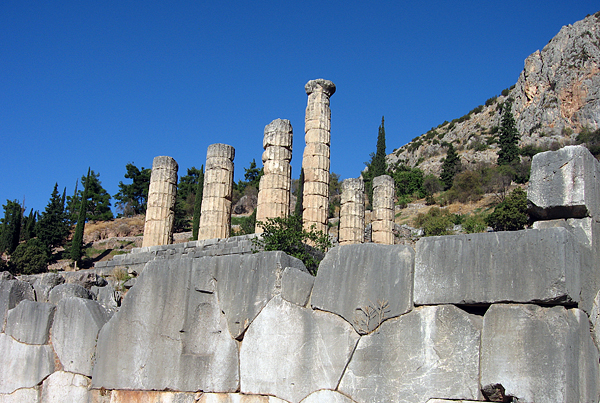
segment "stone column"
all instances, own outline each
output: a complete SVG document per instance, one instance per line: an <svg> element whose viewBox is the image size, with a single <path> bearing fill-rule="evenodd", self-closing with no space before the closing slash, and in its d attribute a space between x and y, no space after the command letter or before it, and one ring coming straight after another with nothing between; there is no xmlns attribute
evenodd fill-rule
<svg viewBox="0 0 600 403"><path fill-rule="evenodd" d="M393 245L394 241L393 229L394 225L394 195L395 189L393 179L388 175L381 175L373 179L373 210L372 233L372 241L375 243Z"/></svg>
<svg viewBox="0 0 600 403"><path fill-rule="evenodd" d="M153 246L171 244L173 240L174 209L176 198L178 165L173 158L166 156L156 156L153 161L152 169L149 188L143 240L142 246Z"/></svg>
<svg viewBox="0 0 600 403"><path fill-rule="evenodd" d="M342 188L339 233L339 245L362 243L364 242L365 223L364 183L361 178L352 178L342 181Z"/></svg>
<svg viewBox="0 0 600 403"><path fill-rule="evenodd" d="M262 156L264 174L260 179L256 219L257 221L266 222L267 218L285 217L289 215L291 179L291 168L290 163L292 156L293 130L289 120L276 119L264 128L263 146L265 150ZM263 229L256 224L255 233L262 233Z"/></svg>
<svg viewBox="0 0 600 403"><path fill-rule="evenodd" d="M336 92L336 86L330 81L322 79L310 80L304 87L308 97L305 119L305 138L306 146L304 152L302 166L304 170L305 179L303 197L303 227L308 230L314 224L317 230L327 233L327 225L329 190L330 150L330 129L331 123L330 96Z"/></svg>
<svg viewBox="0 0 600 403"><path fill-rule="evenodd" d="M221 238L228 238L230 234L234 166L233 162L235 154L235 150L232 146L224 144L213 144L208 147L205 169L203 196L198 240Z"/></svg>

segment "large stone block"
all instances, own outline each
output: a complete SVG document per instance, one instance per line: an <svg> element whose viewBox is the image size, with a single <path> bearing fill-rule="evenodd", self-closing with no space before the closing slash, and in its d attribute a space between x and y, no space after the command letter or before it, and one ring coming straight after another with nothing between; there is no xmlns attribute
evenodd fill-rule
<svg viewBox="0 0 600 403"><path fill-rule="evenodd" d="M73 297L85 299L90 299L90 300L94 298L93 294L87 289L80 285L72 283L68 283L66 284L61 284L56 286L50 291L48 299L49 302L56 305L63 299Z"/></svg>
<svg viewBox="0 0 600 403"><path fill-rule="evenodd" d="M91 300L73 297L61 299L57 307L52 332L52 339L53 345L65 371L91 376L93 363L96 351L96 343L99 331L108 320L108 315L98 302Z"/></svg>
<svg viewBox="0 0 600 403"><path fill-rule="evenodd" d="M348 397L338 392L330 390L320 390L310 394L308 397L307 397L300 402L303 403L324 403L322 402L331 403L352 403L355 401Z"/></svg>
<svg viewBox="0 0 600 403"><path fill-rule="evenodd" d="M204 393L197 402L200 403L286 403L285 401L273 396L243 395L244 394L234 393L226 394L222 393ZM192 402L196 403L196 401Z"/></svg>
<svg viewBox="0 0 600 403"><path fill-rule="evenodd" d="M35 291L36 299L39 302L49 302L49 294L52 288L56 286L65 282L65 278L57 273L49 272L51 273L45 273L38 277L36 279L33 284L33 287Z"/></svg>
<svg viewBox="0 0 600 403"><path fill-rule="evenodd" d="M35 295L33 287L27 282L12 279L10 280L0 280L0 331L4 331L4 326L8 310L15 308L22 300L28 300L35 301Z"/></svg>
<svg viewBox="0 0 600 403"><path fill-rule="evenodd" d="M8 312L6 327L5 332L19 342L29 344L36 344L40 345L48 343L49 333L54 314L55 306L49 303L35 302L27 300L23 300L14 308Z"/></svg>
<svg viewBox="0 0 600 403"><path fill-rule="evenodd" d="M599 390L598 351L591 340L588 319L584 312L578 309L567 309L558 306L546 308L535 305L500 304L491 306L484 316L481 349L481 385L500 384L504 387L506 395L518 398L520 402L544 402L563 403L574 402L587 403L598 402Z"/></svg>
<svg viewBox="0 0 600 403"><path fill-rule="evenodd" d="M0 334L0 394L10 394L18 389L25 388L33 388L54 371L54 355L51 347L47 345L30 345L18 342L11 337L5 334Z"/></svg>
<svg viewBox="0 0 600 403"><path fill-rule="evenodd" d="M39 386L35 388L18 389L14 392L10 394L6 394L0 393L0 403L41 403Z"/></svg>
<svg viewBox="0 0 600 403"><path fill-rule="evenodd" d="M204 391L235 392L239 386L237 345L227 330L227 322L219 306L210 258L181 258L149 262L138 279L136 286L129 290L119 310L102 329L99 335L93 377L93 387L110 389Z"/></svg>
<svg viewBox="0 0 600 403"><path fill-rule="evenodd" d="M479 360L481 319L450 305L417 308L410 313L384 323L376 332L361 338L339 386L338 390L358 402L383 402L426 403L430 398L467 399L477 400L479 394Z"/></svg>
<svg viewBox="0 0 600 403"><path fill-rule="evenodd" d="M300 306L305 306L308 302L314 284L315 278L305 271L292 267L288 267L283 271L281 283L281 294L282 298L289 302L293 303Z"/></svg>
<svg viewBox="0 0 600 403"><path fill-rule="evenodd" d="M548 228L550 229L502 232L423 238L416 243L414 302L418 305L441 304L476 304L509 301L513 302L576 303L580 302L581 282L581 273L590 270L590 250L580 243L575 235L565 228Z"/></svg>
<svg viewBox="0 0 600 403"><path fill-rule="evenodd" d="M44 380L42 390L42 403L88 403L88 387L91 381L87 377L80 375L61 371L57 371Z"/></svg>
<svg viewBox="0 0 600 403"><path fill-rule="evenodd" d="M312 294L311 303L313 307L339 315L354 326L356 330L362 334L372 331L385 319L398 316L412 310L412 290L414 259L414 252L412 248L402 245L397 246L368 244L356 244L336 247L330 250L320 264Z"/></svg>
<svg viewBox="0 0 600 403"><path fill-rule="evenodd" d="M598 218L600 211L600 164L584 146L567 146L557 151L552 151L536 154L532 161L530 182L528 190L528 199L531 203L530 212L536 219L570 218L580 218L590 215Z"/></svg>
<svg viewBox="0 0 600 403"><path fill-rule="evenodd" d="M300 307L285 301L279 296L272 299L255 320L248 329L240 350L240 362L241 392L245 394L258 394L273 395L293 403L297 403L311 393L320 389L335 389L355 347L358 337L350 325L335 315Z"/></svg>
<svg viewBox="0 0 600 403"><path fill-rule="evenodd" d="M280 251L274 252L265 252L249 255L233 255L217 257L210 263L215 265L215 275L217 279L217 290L221 309L225 315L231 336L236 339L241 338L249 325L268 302L276 295L280 294L282 273L286 267L293 267L308 273L303 263L298 259L291 257Z"/></svg>
<svg viewBox="0 0 600 403"><path fill-rule="evenodd" d="M157 391L144 391L116 390L112 392L110 403L195 403L199 402L203 393L185 392Z"/></svg>

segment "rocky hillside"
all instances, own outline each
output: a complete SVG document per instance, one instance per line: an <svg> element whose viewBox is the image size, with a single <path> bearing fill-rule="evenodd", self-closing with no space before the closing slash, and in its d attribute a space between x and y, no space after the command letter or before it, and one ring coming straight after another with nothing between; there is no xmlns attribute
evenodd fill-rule
<svg viewBox="0 0 600 403"><path fill-rule="evenodd" d="M582 128L597 129L600 125L600 11L562 29L541 51L536 51L525 60L525 65L516 84L498 96L475 108L468 114L451 122L445 122L416 138L387 156L388 164L403 163L410 166L417 166L426 172L440 173L442 160L447 152L443 142L452 142L459 152L462 163L467 166L481 162L495 163L497 156L497 133L501 117L502 104L510 97L514 100L512 109L521 137L520 146L530 145L548 149L572 143Z"/></svg>

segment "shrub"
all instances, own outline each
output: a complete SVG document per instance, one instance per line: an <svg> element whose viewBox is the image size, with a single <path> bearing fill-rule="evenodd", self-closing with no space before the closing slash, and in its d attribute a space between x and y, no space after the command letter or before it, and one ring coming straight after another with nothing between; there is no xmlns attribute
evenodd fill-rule
<svg viewBox="0 0 600 403"><path fill-rule="evenodd" d="M253 238L254 245L267 251L282 251L301 260L312 275L316 275L319 263L327 249L331 247L329 236L321 231L317 231L313 228L308 231L302 228L302 217L295 215L291 215L284 218L268 218L266 222L257 221L257 223L263 230L262 238ZM313 246L306 245L310 242Z"/></svg>
<svg viewBox="0 0 600 403"><path fill-rule="evenodd" d="M451 188L448 192L448 201L458 201L462 203L470 202L480 200L484 192L483 190L481 174L474 171L464 171L456 175Z"/></svg>
<svg viewBox="0 0 600 403"><path fill-rule="evenodd" d="M433 236L446 235L450 234L449 230L452 225L452 218L450 213L446 210L442 210L436 207L432 207L426 214L420 213L417 216L414 221L415 227L422 228L425 236Z"/></svg>
<svg viewBox="0 0 600 403"><path fill-rule="evenodd" d="M511 231L523 229L528 222L527 207L527 197L525 192L520 188L516 188L507 196L503 202L497 205L493 213L488 216L486 220L488 225L492 227L496 231Z"/></svg>
<svg viewBox="0 0 600 403"><path fill-rule="evenodd" d="M480 215L469 215L464 221L462 225L463 229L466 233L476 233L485 232L487 225L486 221L484 216Z"/></svg>
<svg viewBox="0 0 600 403"><path fill-rule="evenodd" d="M37 238L32 238L26 242L19 244L11 256L10 265L11 270L15 273L32 274L41 273L47 271L48 262L50 258L48 248Z"/></svg>

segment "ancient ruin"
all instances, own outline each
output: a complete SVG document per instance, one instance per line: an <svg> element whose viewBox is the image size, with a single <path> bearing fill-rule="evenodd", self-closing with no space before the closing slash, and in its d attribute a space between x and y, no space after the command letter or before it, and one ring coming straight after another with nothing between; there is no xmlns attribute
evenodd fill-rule
<svg viewBox="0 0 600 403"><path fill-rule="evenodd" d="M350 178L342 181L342 190L340 212L339 237L339 244L344 245L360 243L364 243L365 221L365 204L364 183L361 178Z"/></svg>
<svg viewBox="0 0 600 403"><path fill-rule="evenodd" d="M314 225L316 230L327 234L327 222L329 195L330 149L330 135L331 121L330 98L336 91L335 85L330 81L322 79L308 81L305 87L308 99L305 117L305 139L306 145L304 150L302 166L305 177L303 197L303 227L309 229Z"/></svg>
<svg viewBox="0 0 600 403"><path fill-rule="evenodd" d="M143 246L150 246L171 244L173 235L174 209L176 199L178 164L173 158L166 156L156 156L153 161L152 170L149 189L144 231Z"/></svg>
<svg viewBox="0 0 600 403"><path fill-rule="evenodd" d="M230 234L234 167L233 161L235 156L235 149L229 145L217 143L209 146L207 150L207 155L205 169L203 197L201 211L198 240L212 239L217 238L228 238Z"/></svg>
<svg viewBox="0 0 600 403"><path fill-rule="evenodd" d="M393 232L394 220L394 197L395 193L394 184L394 180L388 175L381 175L373 179L373 210L372 215L373 219L372 224L372 241L379 244L394 245L394 236Z"/></svg>
<svg viewBox="0 0 600 403"><path fill-rule="evenodd" d="M266 222L267 218L285 217L289 216L290 202L291 176L291 167L290 163L292 156L293 132L289 120L276 119L264 128L263 146L264 150L262 157L264 173L260 180L256 217L257 221ZM257 224L255 228L255 233L263 233L263 228Z"/></svg>

